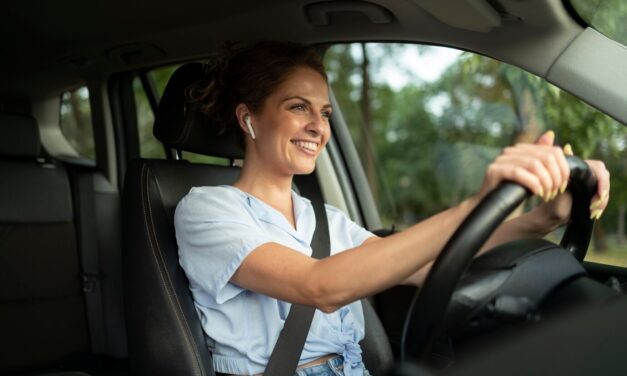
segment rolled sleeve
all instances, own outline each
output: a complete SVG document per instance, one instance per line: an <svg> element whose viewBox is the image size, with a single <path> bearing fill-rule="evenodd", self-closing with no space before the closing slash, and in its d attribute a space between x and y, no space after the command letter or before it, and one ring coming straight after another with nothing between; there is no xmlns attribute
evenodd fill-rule
<svg viewBox="0 0 627 376"><path fill-rule="evenodd" d="M349 237L343 241L346 244L350 244L352 248L360 245L369 238L377 236L367 230L353 221L341 210L330 205L325 205L329 220L329 225L331 229L342 229L342 231L337 232L333 235Z"/></svg>
<svg viewBox="0 0 627 376"><path fill-rule="evenodd" d="M244 259L255 249L264 244L272 241L268 236L258 225L253 217L242 212L234 213L234 208L243 206L237 204L238 197L233 197L233 201L218 199L208 195L192 191L179 203L175 215L176 236L179 248L179 261L189 280L191 289L198 288L213 298L217 304L222 304L238 295L243 289L229 281Z"/></svg>

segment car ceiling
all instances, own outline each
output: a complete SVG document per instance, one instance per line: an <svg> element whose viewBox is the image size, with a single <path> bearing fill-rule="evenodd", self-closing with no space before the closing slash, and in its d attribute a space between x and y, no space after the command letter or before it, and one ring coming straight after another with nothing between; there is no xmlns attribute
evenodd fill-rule
<svg viewBox="0 0 627 376"><path fill-rule="evenodd" d="M44 97L90 80L100 80L116 72L207 56L226 40L289 39L306 43L371 40L384 41L409 41L452 46L481 53L522 67L541 76L545 75L556 58L583 29L567 12L560 0L394 0L321 2L302 0L263 0L202 1L194 0L163 1L133 0L86 1L70 0L61 2L25 0L3 0L0 4L0 13L4 16L0 29L6 37L0 48L0 68L3 74L0 84L0 99L14 100ZM500 18L496 27L490 27L490 18L481 15L486 5ZM477 12L467 12L471 3L483 3ZM380 15L383 19L371 19L370 14ZM473 24L460 26L467 18ZM328 23L320 25L320 15Z"/></svg>

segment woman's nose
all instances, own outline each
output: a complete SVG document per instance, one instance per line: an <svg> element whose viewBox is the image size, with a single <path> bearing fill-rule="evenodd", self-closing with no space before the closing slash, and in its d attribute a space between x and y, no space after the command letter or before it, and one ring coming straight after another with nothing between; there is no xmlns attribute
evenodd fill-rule
<svg viewBox="0 0 627 376"><path fill-rule="evenodd" d="M326 120L323 116L322 114L313 114L307 126L306 130L314 135L320 135L324 133L326 128L328 124Z"/></svg>

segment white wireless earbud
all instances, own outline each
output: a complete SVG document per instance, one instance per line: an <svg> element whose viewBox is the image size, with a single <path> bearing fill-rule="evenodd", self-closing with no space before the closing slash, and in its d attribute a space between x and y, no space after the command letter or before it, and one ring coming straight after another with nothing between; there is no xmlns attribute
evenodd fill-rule
<svg viewBox="0 0 627 376"><path fill-rule="evenodd" d="M245 122L246 124L251 137L253 140L257 137L256 136L251 124L251 120L249 115L246 115L245 118Z"/></svg>

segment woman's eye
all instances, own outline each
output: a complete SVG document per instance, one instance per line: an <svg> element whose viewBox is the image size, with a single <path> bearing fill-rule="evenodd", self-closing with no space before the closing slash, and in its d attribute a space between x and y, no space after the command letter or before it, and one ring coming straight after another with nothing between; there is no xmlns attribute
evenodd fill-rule
<svg viewBox="0 0 627 376"><path fill-rule="evenodd" d="M306 106L302 104L296 104L292 106L291 109L298 110L298 111L302 111L306 110Z"/></svg>
<svg viewBox="0 0 627 376"><path fill-rule="evenodd" d="M328 119L326 120L330 119L331 115L331 112L329 111L325 111L321 113L323 118Z"/></svg>

